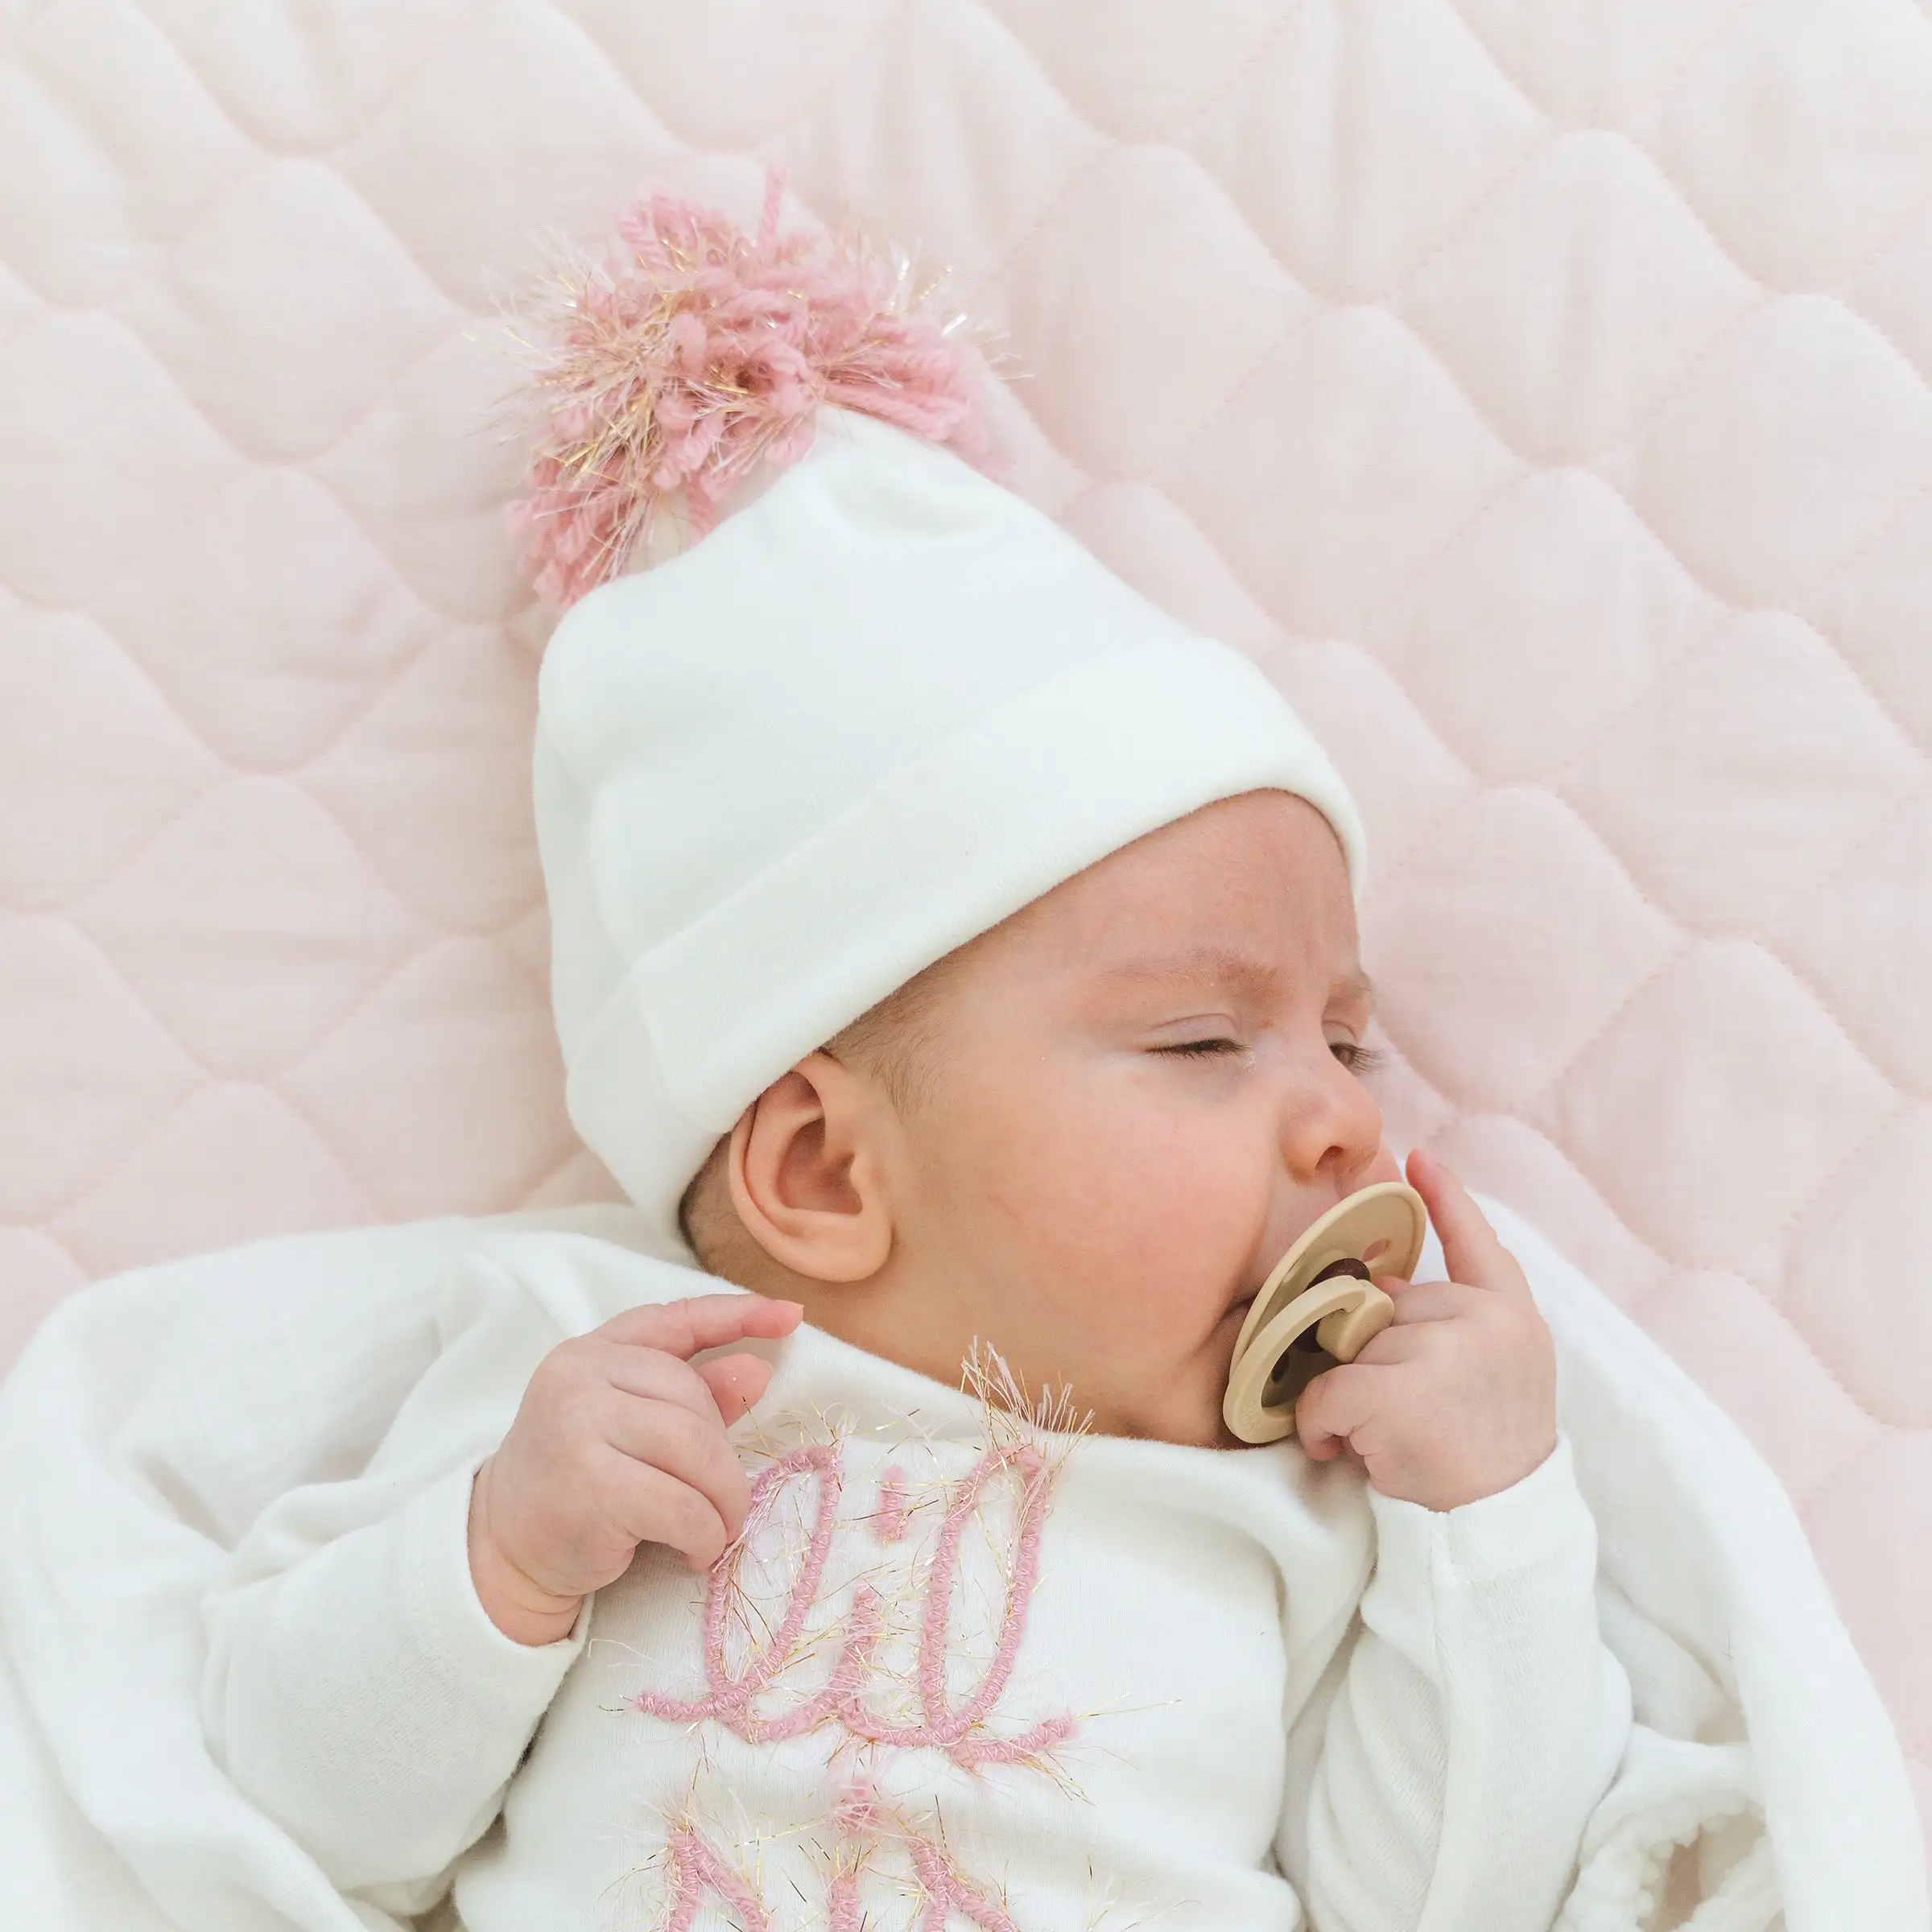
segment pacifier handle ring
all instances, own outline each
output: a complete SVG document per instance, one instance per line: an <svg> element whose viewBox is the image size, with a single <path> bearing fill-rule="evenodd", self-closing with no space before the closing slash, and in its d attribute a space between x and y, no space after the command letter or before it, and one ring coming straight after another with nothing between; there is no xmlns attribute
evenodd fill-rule
<svg viewBox="0 0 1932 1932"><path fill-rule="evenodd" d="M1409 1279L1418 1260L1428 1222L1422 1198L1404 1183L1379 1183L1340 1201L1303 1232L1269 1274L1248 1312L1236 1344L1222 1413L1228 1429L1241 1440L1257 1444L1281 1439L1294 1432L1294 1408L1302 1388L1332 1363L1351 1360L1393 1319L1394 1302L1373 1280L1371 1269L1387 1278ZM1304 1337L1311 1343L1285 1376L1282 1368ZM1331 1360L1319 1363L1318 1349Z"/></svg>
<svg viewBox="0 0 1932 1932"><path fill-rule="evenodd" d="M1364 1284L1352 1306L1337 1310L1322 1318L1315 1325L1315 1334L1318 1344L1339 1363L1352 1362L1373 1339L1393 1322L1394 1302L1385 1291L1371 1282Z"/></svg>
<svg viewBox="0 0 1932 1932"><path fill-rule="evenodd" d="M1327 1281L1307 1290L1274 1318L1234 1364L1224 1404L1224 1418L1239 1439L1254 1444L1278 1440L1294 1433L1294 1406L1302 1388L1334 1362L1350 1360L1393 1320L1395 1304L1387 1293L1372 1282L1349 1275ZM1332 1361L1322 1363L1315 1349L1303 1351L1307 1372L1292 1390L1271 1393L1302 1338L1312 1335Z"/></svg>
<svg viewBox="0 0 1932 1932"><path fill-rule="evenodd" d="M1376 1183L1344 1199L1304 1231L1272 1269L1249 1309L1236 1342L1236 1360L1280 1311L1337 1261L1364 1263L1376 1274L1407 1279L1418 1261L1427 1228L1426 1212L1420 1196L1404 1182Z"/></svg>

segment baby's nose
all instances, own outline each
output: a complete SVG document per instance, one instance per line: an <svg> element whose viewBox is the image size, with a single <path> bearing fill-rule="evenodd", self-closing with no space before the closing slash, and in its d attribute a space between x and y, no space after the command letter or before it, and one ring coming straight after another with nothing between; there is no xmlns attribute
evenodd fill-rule
<svg viewBox="0 0 1932 1932"><path fill-rule="evenodd" d="M1302 1185L1327 1184L1338 1199L1374 1179L1399 1178L1399 1170L1383 1143L1381 1109L1360 1080L1329 1054L1323 1053L1321 1066L1311 1068L1284 1108L1281 1132L1281 1152L1288 1174Z"/></svg>

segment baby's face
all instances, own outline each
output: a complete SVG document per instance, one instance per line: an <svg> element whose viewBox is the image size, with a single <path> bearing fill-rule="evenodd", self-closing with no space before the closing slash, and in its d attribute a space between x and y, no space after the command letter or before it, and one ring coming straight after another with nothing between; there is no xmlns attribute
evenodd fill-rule
<svg viewBox="0 0 1932 1932"><path fill-rule="evenodd" d="M1056 889L968 947L943 989L931 1081L902 1116L889 1158L894 1253L868 1320L868 1344L947 1381L975 1337L993 1343L1030 1387L1066 1385L1104 1432L1197 1443L1228 1443L1220 1410L1235 1339L1252 1298L1293 1239L1341 1196L1398 1171L1382 1144L1381 1113L1360 1078L1372 997L1359 966L1354 911L1344 861L1331 829L1311 806L1286 794L1265 791L1220 803L1141 840Z"/></svg>

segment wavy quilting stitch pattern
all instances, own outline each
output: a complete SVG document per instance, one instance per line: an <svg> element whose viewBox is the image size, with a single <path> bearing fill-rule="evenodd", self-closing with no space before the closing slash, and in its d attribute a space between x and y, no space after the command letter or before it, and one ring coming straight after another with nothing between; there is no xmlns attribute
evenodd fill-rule
<svg viewBox="0 0 1932 1932"><path fill-rule="evenodd" d="M1432 1142L1565 1244L1737 1416L1792 1489L1932 1802L1931 1327L1922 1277L1932 1232L1932 14L1912 0L1521 9L1492 0L1283 0L1208 10L1094 0L860 0L728 10L599 0L456 0L386 14L262 4L218 34L186 0L0 4L0 179L40 184L0 200L0 1360L58 1295L114 1268L277 1230L583 1197L609 1186L568 1133L543 991L543 926L527 803L528 710L547 617L519 587L497 514L518 461L486 423L510 374L488 347L487 299L556 233L590 240L647 180L751 208L766 160L786 163L800 211L914 242L997 327L1024 381L1001 407L1015 481L1158 599L1257 651L1344 764L1381 857L1364 910L1395 1053L1383 1095L1395 1136ZM1525 423L1587 458L1546 460ZM1281 324L1253 325L1263 273Z"/></svg>

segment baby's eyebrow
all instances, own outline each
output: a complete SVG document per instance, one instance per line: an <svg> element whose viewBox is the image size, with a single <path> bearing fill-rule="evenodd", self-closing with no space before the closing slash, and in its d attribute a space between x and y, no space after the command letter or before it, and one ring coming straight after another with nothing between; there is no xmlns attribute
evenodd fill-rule
<svg viewBox="0 0 1932 1932"><path fill-rule="evenodd" d="M1373 1009L1376 1002L1377 993L1373 981L1365 972L1357 968L1344 976L1338 985L1337 991L1344 995L1354 997Z"/></svg>
<svg viewBox="0 0 1932 1932"><path fill-rule="evenodd" d="M1268 989L1278 983L1281 974L1274 964L1259 956L1224 947L1204 945L1170 953L1120 962L1105 969L1106 978L1141 983L1166 984L1209 980Z"/></svg>
<svg viewBox="0 0 1932 1932"><path fill-rule="evenodd" d="M1208 981L1265 993L1278 986L1282 976L1280 967L1262 956L1231 947L1208 944L1163 955L1121 962L1105 969L1106 978L1141 984L1169 985ZM1341 976L1336 984L1336 993L1373 1005L1376 993L1369 976L1358 968Z"/></svg>

